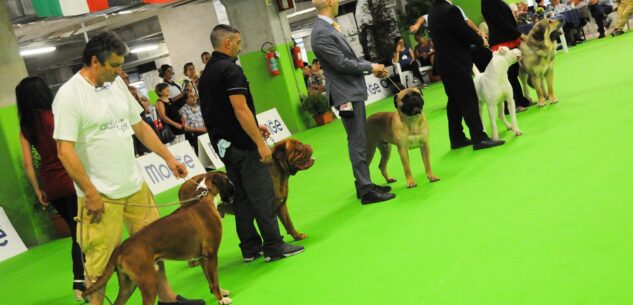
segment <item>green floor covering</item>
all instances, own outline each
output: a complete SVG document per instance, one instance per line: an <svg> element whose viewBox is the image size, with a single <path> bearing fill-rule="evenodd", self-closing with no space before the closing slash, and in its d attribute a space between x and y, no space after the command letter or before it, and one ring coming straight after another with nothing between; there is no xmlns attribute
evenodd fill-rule
<svg viewBox="0 0 633 305"><path fill-rule="evenodd" d="M557 56L555 84L560 103L542 108L533 107L517 116L524 136L515 137L504 129L502 136L508 143L502 147L480 151L469 149L449 150L445 109L446 99L441 83L425 88L426 112L431 130L432 166L440 182L431 184L426 180L420 155L412 150L412 168L419 187L412 189L405 188L403 171L397 153L392 158L388 169L398 181L392 185L398 198L389 202L363 207L355 198L343 127L340 121L294 135L314 147L317 160L313 168L291 178L289 207L297 228L310 236L299 244L306 246L306 252L298 256L269 264L260 259L250 264L242 263L232 217L224 220L224 235L219 258L220 285L230 290L235 305L333 305L337 304L528 305L633 304L633 66L633 34L587 42ZM35 248L15 258L0 263L0 287L3 305L72 305L69 239L61 239ZM191 269L181 262L168 262L169 279L175 290L188 297L203 297L214 305L201 269ZM391 111L393 106L390 98L368 107L368 112ZM375 159L370 168L375 182L384 184ZM174 191L158 196L159 203L175 200ZM112 298L117 294L116 281L111 281L107 294ZM140 304L140 295L137 291L128 304Z"/></svg>

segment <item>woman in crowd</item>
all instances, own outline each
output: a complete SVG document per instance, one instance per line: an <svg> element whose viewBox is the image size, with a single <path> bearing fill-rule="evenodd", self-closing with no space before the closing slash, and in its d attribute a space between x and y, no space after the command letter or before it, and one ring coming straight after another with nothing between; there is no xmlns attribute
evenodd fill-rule
<svg viewBox="0 0 633 305"><path fill-rule="evenodd" d="M159 68L159 77L163 78L163 83L166 83L169 87L169 98L176 102L184 104L187 98L186 94L183 90L183 87L179 86L174 80L173 82L174 74L173 68L170 65L164 64Z"/></svg>
<svg viewBox="0 0 633 305"><path fill-rule="evenodd" d="M420 84L424 84L423 78L419 69L420 68L416 60L412 49L405 45L404 40L402 37L399 36L394 39L395 49L393 60L394 63L399 63L402 71L411 71L416 78L420 81Z"/></svg>
<svg viewBox="0 0 633 305"><path fill-rule="evenodd" d="M198 75L196 74L196 70L194 64L190 62L189 62L184 65L184 73L185 77L183 79L181 83L181 88L185 88L185 89L190 86L191 90L194 92L196 97L198 96Z"/></svg>
<svg viewBox="0 0 633 305"><path fill-rule="evenodd" d="M481 7L482 14L489 28L489 43L491 51L495 51L504 46L513 49L518 48L522 41L528 38L518 30L518 25L516 20L509 5L502 0L481 0ZM519 73L519 64L517 62L508 69L508 77L513 89L514 98L517 112L525 111L531 104L529 100L524 96L518 77ZM493 57L491 53L487 62Z"/></svg>
<svg viewBox="0 0 633 305"><path fill-rule="evenodd" d="M167 144L173 145L185 141L184 128L184 119L179 112L180 108L186 103L186 99L182 99L176 100L169 98L171 92L171 86L166 83L158 83L155 88L155 92L159 97L156 104L156 108L159 116L163 124L163 128L170 128L173 133L176 137L170 142Z"/></svg>
<svg viewBox="0 0 633 305"><path fill-rule="evenodd" d="M22 80L15 89L19 119L20 130L19 134L25 172L37 197L39 204L45 207L52 205L66 222L70 228L72 244L71 253L74 281L72 287L78 301L84 300L81 295L85 289L84 280L84 273L81 250L76 240L76 232L77 224L74 218L77 214L77 198L73 183L57 156L57 144L53 138L54 122L52 110L53 94L43 80L38 77L27 77ZM41 186L38 182L34 167L32 152L33 146L40 157L39 171Z"/></svg>

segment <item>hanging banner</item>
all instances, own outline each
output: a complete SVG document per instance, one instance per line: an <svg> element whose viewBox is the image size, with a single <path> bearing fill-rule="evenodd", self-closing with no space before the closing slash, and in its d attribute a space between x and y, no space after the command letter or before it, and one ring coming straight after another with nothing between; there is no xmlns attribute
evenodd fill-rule
<svg viewBox="0 0 633 305"><path fill-rule="evenodd" d="M19 237L17 233L10 222L7 216L2 207L0 207L0 262L24 252L28 250Z"/></svg>
<svg viewBox="0 0 633 305"><path fill-rule="evenodd" d="M257 114L257 120L259 124L262 124L267 126L271 133L271 138L275 143L280 141L291 136L291 134L289 130L280 116L276 108L274 108L267 111Z"/></svg>
<svg viewBox="0 0 633 305"><path fill-rule="evenodd" d="M148 184L151 191L155 195L181 184L188 179L196 175L206 173L204 168L187 140L178 144L174 145L168 147L169 151L173 154L176 159L184 164L188 172L187 178L176 178L171 171L164 160L155 153L147 154L136 159L137 165L142 173L144 180Z"/></svg>

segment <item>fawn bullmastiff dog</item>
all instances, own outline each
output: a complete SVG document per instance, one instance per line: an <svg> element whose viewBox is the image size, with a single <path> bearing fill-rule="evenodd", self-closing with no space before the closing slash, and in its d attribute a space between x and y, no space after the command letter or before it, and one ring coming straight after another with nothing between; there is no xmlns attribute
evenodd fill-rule
<svg viewBox="0 0 633 305"><path fill-rule="evenodd" d="M303 143L295 139L285 139L275 144L272 150L273 163L269 167L269 171L273 181L275 196L275 205L277 214L288 234L292 236L295 240L307 239L308 235L297 231L289 215L287 205L289 177L296 174L299 171L309 169L314 163L314 159L312 158L313 150L311 146ZM232 204L224 203L217 206L222 217L226 214L234 214L234 209Z"/></svg>
<svg viewBox="0 0 633 305"><path fill-rule="evenodd" d="M381 112L371 115L367 120L367 160L370 165L377 147L380 152L381 158L379 167L383 176L389 184L397 181L388 175L387 166L391 150L391 144L396 145L404 168L408 188L417 186L411 172L409 158L409 150L413 148L420 148L421 153L427 177L431 183L441 180L432 173L430 161L429 130L426 118L422 112L424 103L422 94L418 88L408 88L399 92L394 98L395 112Z"/></svg>
<svg viewBox="0 0 633 305"><path fill-rule="evenodd" d="M119 305L125 304L137 285L142 293L142 305L154 305L157 294L158 278L154 263L164 260L182 260L199 259L211 291L221 305L231 304L228 291L219 287L217 267L217 256L222 234L221 218L215 206L214 200L218 195L223 202L232 202L234 195L234 188L226 174L219 172L212 172L203 175L199 175L185 182L178 193L181 200L195 198L204 191L208 193L196 201L186 203L169 215L150 224L132 236L115 249L111 256L102 276L84 292L84 296L89 295L105 285L113 273L117 271L119 283L119 292L114 304Z"/></svg>

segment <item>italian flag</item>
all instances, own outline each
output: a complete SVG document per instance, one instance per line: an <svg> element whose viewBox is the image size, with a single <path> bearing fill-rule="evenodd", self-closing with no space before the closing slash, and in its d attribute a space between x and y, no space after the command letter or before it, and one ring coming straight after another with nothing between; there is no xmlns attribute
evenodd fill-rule
<svg viewBox="0 0 633 305"><path fill-rule="evenodd" d="M177 0L31 0L32 4L37 16L42 17L73 16L96 12L117 6L125 6L145 3L149 4L154 3L164 3L173 2Z"/></svg>

